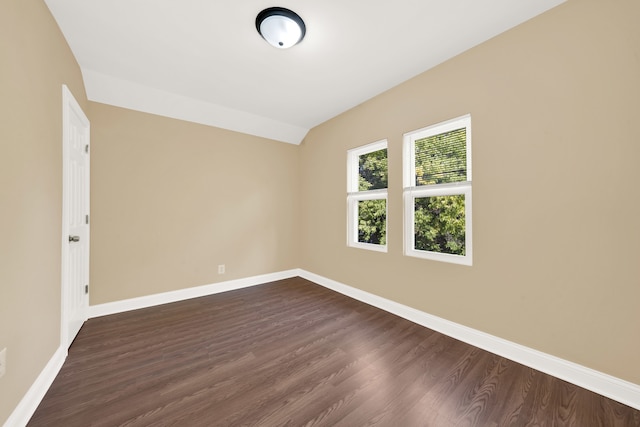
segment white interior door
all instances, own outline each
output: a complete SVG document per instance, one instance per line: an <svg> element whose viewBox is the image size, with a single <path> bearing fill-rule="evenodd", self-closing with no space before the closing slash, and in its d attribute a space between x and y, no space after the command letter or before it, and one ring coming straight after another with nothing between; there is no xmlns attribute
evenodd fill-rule
<svg viewBox="0 0 640 427"><path fill-rule="evenodd" d="M89 294L89 197L90 193L89 178L90 151L89 146L90 132L89 121L67 87L63 85L63 215L62 315L61 340L67 348L73 341L83 324L87 319Z"/></svg>

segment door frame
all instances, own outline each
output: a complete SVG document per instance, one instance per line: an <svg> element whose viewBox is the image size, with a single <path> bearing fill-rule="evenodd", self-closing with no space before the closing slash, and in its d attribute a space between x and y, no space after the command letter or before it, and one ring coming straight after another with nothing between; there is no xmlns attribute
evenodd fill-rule
<svg viewBox="0 0 640 427"><path fill-rule="evenodd" d="M78 117L87 133L87 144L90 144L90 123L80 106L67 86L62 84L62 129L63 133L62 146L62 218L61 295L61 323L60 346L67 352L70 345L75 337L69 337L70 312L69 307L70 292L69 287L69 224L70 214L69 209L70 177L70 157L71 119L72 115ZM90 156L87 155L87 171L85 175L87 194L87 214L89 214L90 192ZM90 235L90 225L88 225L86 239L87 249L89 253ZM87 308L88 308L89 294L85 295ZM88 317L88 309L84 316L86 321ZM89 265L87 265L87 273L89 270ZM86 261L89 263L89 256Z"/></svg>

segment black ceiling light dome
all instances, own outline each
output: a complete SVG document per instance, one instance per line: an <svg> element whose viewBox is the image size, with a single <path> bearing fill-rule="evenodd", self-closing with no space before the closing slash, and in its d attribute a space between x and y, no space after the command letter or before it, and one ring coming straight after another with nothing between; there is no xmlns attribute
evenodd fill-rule
<svg viewBox="0 0 640 427"><path fill-rule="evenodd" d="M293 46L300 42L304 38L306 31L306 27L303 20L294 12L288 9L280 7L272 7L263 10L256 16L256 29L265 40L274 47L285 49Z"/></svg>

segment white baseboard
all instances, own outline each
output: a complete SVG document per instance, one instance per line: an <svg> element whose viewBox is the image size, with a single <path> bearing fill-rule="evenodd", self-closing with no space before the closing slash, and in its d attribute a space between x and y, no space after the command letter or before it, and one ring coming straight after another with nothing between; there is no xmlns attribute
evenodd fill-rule
<svg viewBox="0 0 640 427"><path fill-rule="evenodd" d="M67 355L66 349L62 346L60 346L46 365L30 388L9 417L4 423L4 427L16 427L25 426L29 421L62 367Z"/></svg>
<svg viewBox="0 0 640 427"><path fill-rule="evenodd" d="M297 276L299 275L299 269L295 269L280 272L261 275L200 286L162 293L113 302L96 305L89 307L88 318L92 318L134 310L194 298L210 295L253 286Z"/></svg>
<svg viewBox="0 0 640 427"><path fill-rule="evenodd" d="M640 386L577 364L503 339L423 312L407 306L335 281L300 269L299 276L350 297L401 317L451 337L561 379L640 410Z"/></svg>

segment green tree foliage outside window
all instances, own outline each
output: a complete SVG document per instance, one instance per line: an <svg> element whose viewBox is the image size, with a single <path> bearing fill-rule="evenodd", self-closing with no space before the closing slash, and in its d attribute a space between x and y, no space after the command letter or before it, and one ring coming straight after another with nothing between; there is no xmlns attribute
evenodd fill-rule
<svg viewBox="0 0 640 427"><path fill-rule="evenodd" d="M373 200L362 200L358 202L358 242L385 245L386 243L386 199L375 199ZM364 191L388 188L388 172L387 149L383 149L368 153L359 156L359 191Z"/></svg>
<svg viewBox="0 0 640 427"><path fill-rule="evenodd" d="M359 215L358 222L358 241L362 243L366 243L386 245L386 200L382 199L376 200L366 200L358 202L358 211Z"/></svg>
<svg viewBox="0 0 640 427"><path fill-rule="evenodd" d="M359 156L359 191L373 190L387 188L388 184L388 172L387 149L380 150L364 154Z"/></svg>
<svg viewBox="0 0 640 427"><path fill-rule="evenodd" d="M415 198L415 249L434 252L461 255L465 255L465 216L464 195L454 195L450 196L440 196L419 198Z"/></svg>
<svg viewBox="0 0 640 427"><path fill-rule="evenodd" d="M414 219L415 249L434 252L461 255L465 255L465 195L441 196L415 198L415 215ZM415 141L415 158L416 186L452 183L467 180L466 143L466 129L464 128L428 137Z"/></svg>

